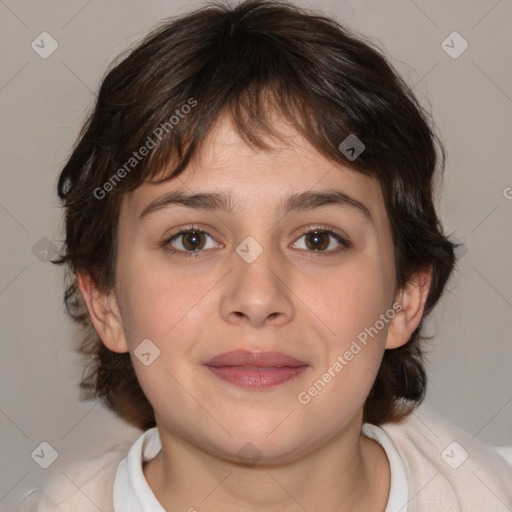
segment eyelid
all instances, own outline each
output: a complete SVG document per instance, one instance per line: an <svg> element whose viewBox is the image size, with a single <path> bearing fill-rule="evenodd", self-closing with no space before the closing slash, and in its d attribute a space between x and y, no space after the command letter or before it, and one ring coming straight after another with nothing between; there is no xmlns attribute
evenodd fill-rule
<svg viewBox="0 0 512 512"><path fill-rule="evenodd" d="M185 256L193 256L197 257L201 252L207 252L212 249L205 250L191 251L185 251L178 249L173 248L170 244L176 239L188 233L192 232L197 233L201 233L207 236L216 242L217 242L217 234L213 235L210 231L214 231L213 229L209 228L202 227L196 224L192 224L180 228L173 234L165 238L161 244L164 249L168 252L172 253L176 253ZM222 243L219 244L223 245Z"/></svg>
<svg viewBox="0 0 512 512"><path fill-rule="evenodd" d="M352 243L346 235L340 233L334 226L326 224L316 224L318 225L309 226L300 231L300 234L295 238L295 242L302 237L307 234L317 232L326 233L336 239L336 240L342 247L341 249L326 251L316 251L310 250L308 251L304 250L302 251L307 252L314 256L317 255L331 255L338 254L352 247Z"/></svg>
<svg viewBox="0 0 512 512"><path fill-rule="evenodd" d="M343 239L348 243L347 237L338 232L338 229L331 225L325 224L310 225L304 228L299 231L301 236L308 233L317 231L320 232L330 232L338 236Z"/></svg>
<svg viewBox="0 0 512 512"><path fill-rule="evenodd" d="M179 236L191 232L196 232L203 233L211 237L217 239L222 237L216 231L209 227L202 226L197 224L189 224L191 225L186 225L182 227L178 227L176 232L169 236L164 239L163 244L167 244L168 243Z"/></svg>
<svg viewBox="0 0 512 512"><path fill-rule="evenodd" d="M299 234L294 237L294 243L303 236L310 233L319 232L325 233L333 237L341 245L341 249L325 251L319 251L300 249L301 251L309 253L313 256L328 255L338 254L352 247L350 240L344 235L340 234L336 228L330 225L324 224L318 224L312 226L310 225L300 230ZM196 224L192 224L187 226L179 228L179 230L172 235L168 237L163 241L162 245L168 252L175 253L185 256L193 256L197 257L201 253L207 252L211 250L185 251L169 247L172 241L189 232L196 232L204 234L217 242L216 238L210 232L210 228L204 228Z"/></svg>

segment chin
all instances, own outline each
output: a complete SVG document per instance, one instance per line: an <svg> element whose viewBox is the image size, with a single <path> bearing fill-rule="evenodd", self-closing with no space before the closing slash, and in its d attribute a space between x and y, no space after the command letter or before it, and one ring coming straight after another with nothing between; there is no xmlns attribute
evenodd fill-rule
<svg viewBox="0 0 512 512"><path fill-rule="evenodd" d="M256 429L252 432L245 428L242 432L238 432L234 429L229 429L234 438L226 439L225 435L223 440L213 439L205 443L205 448L217 457L248 466L267 464L274 465L290 461L298 457L306 445L309 436L304 435L297 437L291 434L289 430L284 429L280 432L269 430L262 431Z"/></svg>

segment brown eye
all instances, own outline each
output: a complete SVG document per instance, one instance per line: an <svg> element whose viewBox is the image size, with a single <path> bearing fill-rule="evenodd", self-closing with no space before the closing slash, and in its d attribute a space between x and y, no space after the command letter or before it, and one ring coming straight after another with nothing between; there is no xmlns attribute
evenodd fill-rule
<svg viewBox="0 0 512 512"><path fill-rule="evenodd" d="M195 250L202 249L205 244L205 233L201 232L187 232L182 235L182 241L183 247L187 250Z"/></svg>
<svg viewBox="0 0 512 512"><path fill-rule="evenodd" d="M324 232L310 232L305 235L306 244L309 250L324 250L328 247L330 242L329 238L330 238L328 234Z"/></svg>
<svg viewBox="0 0 512 512"><path fill-rule="evenodd" d="M182 230L175 234L163 243L163 247L168 251L172 253L179 253L180 255L187 256L198 255L201 253L206 252L208 249L217 248L213 237L204 231L196 228L189 228L191 229Z"/></svg>
<svg viewBox="0 0 512 512"><path fill-rule="evenodd" d="M329 229L320 229L316 228L302 234L293 245L297 248L307 251L329 254L335 254L350 248L350 243L335 232ZM304 242L298 242L303 238ZM330 244L334 241L334 245ZM339 247L335 247L337 243Z"/></svg>

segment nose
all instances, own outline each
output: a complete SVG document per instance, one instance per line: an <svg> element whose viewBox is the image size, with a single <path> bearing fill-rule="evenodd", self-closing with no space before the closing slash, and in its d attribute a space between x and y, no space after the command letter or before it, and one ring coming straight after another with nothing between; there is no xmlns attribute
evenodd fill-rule
<svg viewBox="0 0 512 512"><path fill-rule="evenodd" d="M284 325L292 320L294 315L293 294L291 287L286 281L289 274L284 266L284 262L274 255L270 249L263 248L262 252L254 261L246 260L237 253L233 253L233 270L227 275L221 302L221 313L224 319L231 324L248 325L255 327L261 327L268 323L274 325Z"/></svg>

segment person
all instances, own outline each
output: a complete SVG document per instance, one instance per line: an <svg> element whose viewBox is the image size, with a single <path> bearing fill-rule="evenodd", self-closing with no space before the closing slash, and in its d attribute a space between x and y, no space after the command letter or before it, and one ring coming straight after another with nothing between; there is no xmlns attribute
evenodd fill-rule
<svg viewBox="0 0 512 512"><path fill-rule="evenodd" d="M65 210L65 249L59 262L69 270L65 298L70 314L88 329L80 347L89 369L80 386L142 434L133 444L119 445L83 467L67 486L54 482L41 494L49 507L62 511L317 511L495 511L512 509L512 468L501 454L421 406L426 390L424 321L439 300L454 269L456 244L444 233L434 205L435 186L443 175L445 151L428 114L379 49L346 27L320 13L279 1L247 0L233 7L216 2L184 15L164 20L105 75L93 110L59 178L58 191Z"/></svg>

